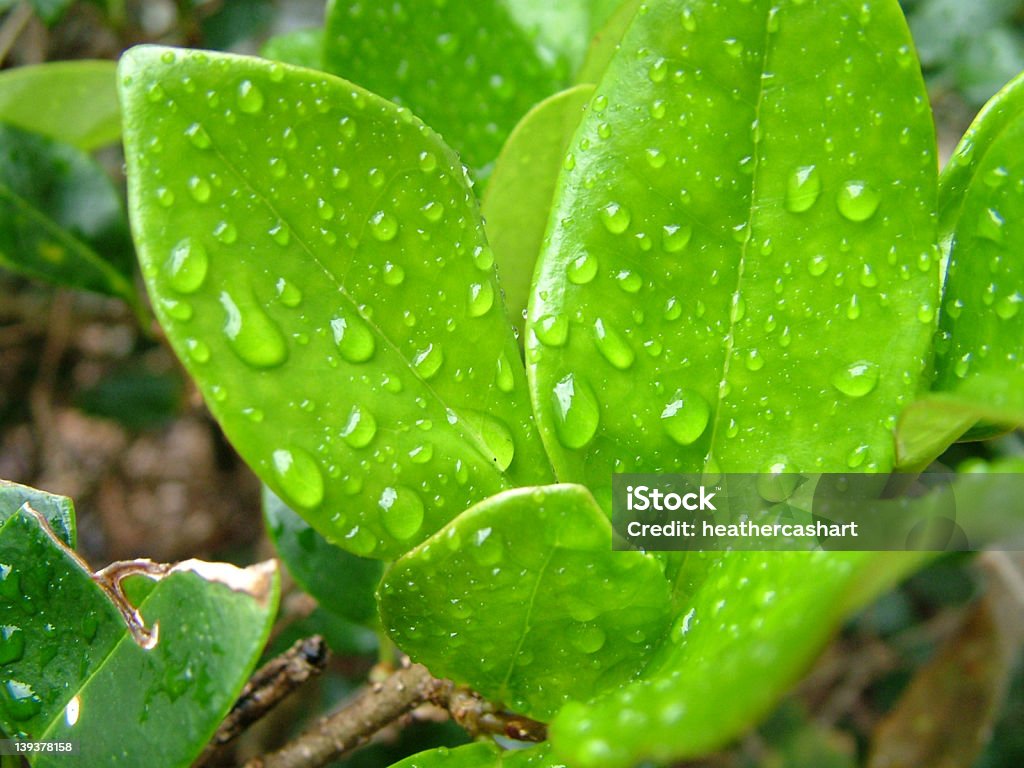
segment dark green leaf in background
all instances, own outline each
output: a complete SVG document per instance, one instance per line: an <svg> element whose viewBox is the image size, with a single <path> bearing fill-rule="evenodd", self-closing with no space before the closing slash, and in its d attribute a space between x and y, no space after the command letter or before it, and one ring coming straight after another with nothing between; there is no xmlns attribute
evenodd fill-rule
<svg viewBox="0 0 1024 768"><path fill-rule="evenodd" d="M315 69L322 69L323 49L323 29L304 29L275 36L267 40L260 50L261 56L285 63Z"/></svg>
<svg viewBox="0 0 1024 768"><path fill-rule="evenodd" d="M130 203L143 272L160 321L228 436L261 478L328 539L359 555L387 558L406 551L476 501L513 485L547 482L551 472L535 431L523 371L474 198L454 153L407 111L331 76L253 58L147 47L130 51L121 61Z"/></svg>
<svg viewBox="0 0 1024 768"><path fill-rule="evenodd" d="M54 283L120 297L133 306L139 305L131 279L134 257L122 202L119 194L101 168L79 150L13 126L0 124L0 266Z"/></svg>

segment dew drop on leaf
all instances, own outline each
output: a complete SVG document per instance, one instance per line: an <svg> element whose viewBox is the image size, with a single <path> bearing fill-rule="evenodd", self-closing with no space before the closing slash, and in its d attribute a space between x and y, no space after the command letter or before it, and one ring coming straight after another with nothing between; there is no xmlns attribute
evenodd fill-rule
<svg viewBox="0 0 1024 768"><path fill-rule="evenodd" d="M786 192L785 203L788 210L794 213L804 212L812 207L819 197L821 189L821 182L819 173L813 164L796 168L788 179Z"/></svg>
<svg viewBox="0 0 1024 768"><path fill-rule="evenodd" d="M977 235L980 237L996 243L1003 243L1005 237L1003 216L994 208L988 208L980 214L977 227Z"/></svg>
<svg viewBox="0 0 1024 768"><path fill-rule="evenodd" d="M484 280L483 282L477 283L472 283L469 287L469 292L467 309L470 317L479 317L485 315L492 308L494 297L493 286L490 280Z"/></svg>
<svg viewBox="0 0 1024 768"><path fill-rule="evenodd" d="M25 646L25 639L24 634L19 627L8 625L0 626L0 665L4 665L19 661L23 657Z"/></svg>
<svg viewBox="0 0 1024 768"><path fill-rule="evenodd" d="M244 363L256 368L271 368L282 364L287 356L287 348L284 336L272 319L266 315L255 300L241 305L225 290L219 297L226 316L223 330L231 348Z"/></svg>
<svg viewBox="0 0 1024 768"><path fill-rule="evenodd" d="M331 322L331 328L334 341L343 358L349 362L360 363L367 361L375 354L376 345L372 331L361 319L349 314L342 317L336 317Z"/></svg>
<svg viewBox="0 0 1024 768"><path fill-rule="evenodd" d="M178 242L172 250L167 265L167 277L172 288L181 294L191 294L198 290L203 284L207 275L209 263L207 251L200 243L188 237Z"/></svg>
<svg viewBox="0 0 1024 768"><path fill-rule="evenodd" d="M800 478L796 474L800 471L786 456L776 456L767 462L762 468L756 484L759 495L767 501L775 503L784 501L790 497L796 489Z"/></svg>
<svg viewBox="0 0 1024 768"><path fill-rule="evenodd" d="M707 400L698 393L689 389L681 389L676 392L672 400L664 406L660 417L662 426L671 439L679 445L688 446L698 440L705 431L710 420L711 408Z"/></svg>
<svg viewBox="0 0 1024 768"><path fill-rule="evenodd" d="M631 220L631 216L629 210L617 202L610 202L600 209L600 217L603 224L607 231L613 234L621 234L627 230Z"/></svg>
<svg viewBox="0 0 1024 768"><path fill-rule="evenodd" d="M438 343L430 343L413 358L413 366L419 374L424 380L428 380L435 376L443 363L444 358L443 351Z"/></svg>
<svg viewBox="0 0 1024 768"><path fill-rule="evenodd" d="M573 374L568 374L555 385L552 392L552 402L554 409L556 433L560 442L566 447L572 449L582 448L593 438L599 424L600 416L598 401L591 387L583 380L578 378Z"/></svg>
<svg viewBox="0 0 1024 768"><path fill-rule="evenodd" d="M514 387L514 377L511 365L504 351L498 358L496 364L495 384L500 391L508 393L512 391Z"/></svg>
<svg viewBox="0 0 1024 768"><path fill-rule="evenodd" d="M220 221L213 231L213 237L223 244L230 245L235 243L238 238L237 228L232 223L225 221Z"/></svg>
<svg viewBox="0 0 1024 768"><path fill-rule="evenodd" d="M394 215L379 209L370 218L370 229L374 238L381 242L387 242L392 240L396 237L398 230L398 222Z"/></svg>
<svg viewBox="0 0 1024 768"><path fill-rule="evenodd" d="M686 248L690 241L692 236L692 227L688 225L669 224L662 227L662 248L667 253L676 253L680 252Z"/></svg>
<svg viewBox="0 0 1024 768"><path fill-rule="evenodd" d="M371 413L358 405L354 405L351 409L347 419L341 431L341 435L347 444L354 448L363 448L371 442L376 434L377 428L376 420Z"/></svg>
<svg viewBox="0 0 1024 768"><path fill-rule="evenodd" d="M591 624L577 624L570 628L569 635L570 642L581 652L587 654L597 653L605 644L606 638L605 632L598 626Z"/></svg>
<svg viewBox="0 0 1024 768"><path fill-rule="evenodd" d="M185 130L185 136L193 146L199 149L207 149L211 147L212 143L210 138L204 127L199 123L193 123Z"/></svg>
<svg viewBox="0 0 1024 768"><path fill-rule="evenodd" d="M313 509L322 502L324 494L324 482L319 466L313 457L302 448L278 449L272 453L273 472L279 483L282 494L290 504L303 509Z"/></svg>
<svg viewBox="0 0 1024 768"><path fill-rule="evenodd" d="M995 311L998 317L1004 320L1009 320L1015 317L1019 312L1021 303L1024 302L1024 296L1019 292L1015 292L999 300L995 305Z"/></svg>
<svg viewBox="0 0 1024 768"><path fill-rule="evenodd" d="M211 351L208 345L200 339L191 338L186 340L185 344L189 357L196 362L202 364L207 363L211 357Z"/></svg>
<svg viewBox="0 0 1024 768"><path fill-rule="evenodd" d="M631 367L635 359L635 354L623 335L599 317L594 324L594 334L596 345L601 355L614 367L620 370L625 370Z"/></svg>
<svg viewBox="0 0 1024 768"><path fill-rule="evenodd" d="M514 457L515 449L515 443L511 432L505 423L493 416L479 411L466 409L462 412L462 416L465 421L476 433L486 448L484 452L489 460L501 471L505 471L510 465Z"/></svg>
<svg viewBox="0 0 1024 768"><path fill-rule="evenodd" d="M596 277L598 270L598 263L597 258L585 252L572 260L567 267L567 277L570 282L579 285L590 283Z"/></svg>
<svg viewBox="0 0 1024 768"><path fill-rule="evenodd" d="M561 347L566 343L568 336L568 319L561 315L543 315L535 324L534 331L539 341L549 347Z"/></svg>
<svg viewBox="0 0 1024 768"><path fill-rule="evenodd" d="M264 104L264 96L260 89L251 81L247 79L239 83L237 94L237 102L239 110L244 113L251 114L255 114L262 111Z"/></svg>
<svg viewBox="0 0 1024 768"><path fill-rule="evenodd" d="M837 208L844 217L853 222L862 222L871 218L877 210L880 202L880 194L865 182L858 180L844 182L837 195Z"/></svg>
<svg viewBox="0 0 1024 768"><path fill-rule="evenodd" d="M860 360L840 369L833 374L831 381L834 387L842 393L850 397L857 398L865 396L874 390L879 380L879 369L876 363L864 360Z"/></svg>
<svg viewBox="0 0 1024 768"><path fill-rule="evenodd" d="M384 528L393 536L398 539L408 539L415 535L421 528L424 517L424 505L416 492L409 488L403 486L389 487L385 487L378 501Z"/></svg>
<svg viewBox="0 0 1024 768"><path fill-rule="evenodd" d="M207 180L201 177L196 176L192 176L188 182L189 193L196 202L203 203L208 202L211 196L212 191L211 186Z"/></svg>
<svg viewBox="0 0 1024 768"><path fill-rule="evenodd" d="M5 708L13 720L20 721L29 720L40 712L42 707L41 699L36 695L32 687L28 684L11 678L4 683L2 690Z"/></svg>

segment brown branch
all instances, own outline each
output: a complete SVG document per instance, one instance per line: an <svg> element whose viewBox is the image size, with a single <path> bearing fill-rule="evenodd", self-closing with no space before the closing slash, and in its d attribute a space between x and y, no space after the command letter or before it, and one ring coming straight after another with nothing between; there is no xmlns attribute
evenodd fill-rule
<svg viewBox="0 0 1024 768"><path fill-rule="evenodd" d="M268 662L254 673L243 689L238 699L204 751L194 763L192 768L200 768L210 762L220 750L243 733L247 728L264 716L285 698L312 677L321 673L328 661L329 651L323 638L319 634L298 641L288 650Z"/></svg>

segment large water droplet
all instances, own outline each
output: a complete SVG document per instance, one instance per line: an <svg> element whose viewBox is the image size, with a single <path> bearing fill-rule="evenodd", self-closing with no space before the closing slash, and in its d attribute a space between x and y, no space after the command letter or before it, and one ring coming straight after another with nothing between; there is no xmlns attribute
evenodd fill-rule
<svg viewBox="0 0 1024 768"><path fill-rule="evenodd" d="M0 626L0 666L18 661L23 657L25 646L25 635L19 627L6 625L8 626Z"/></svg>
<svg viewBox="0 0 1024 768"><path fill-rule="evenodd" d="M225 323L223 329L231 347L243 362L258 368L269 368L282 364L287 356L287 348L284 336L272 319L262 310L258 302L253 298L240 305L228 292L220 292L220 302L226 314Z"/></svg>
<svg viewBox="0 0 1024 768"><path fill-rule="evenodd" d="M762 468L756 484L759 495L767 501L774 503L782 502L789 498L797 488L800 479L797 467L784 456L777 456L772 459Z"/></svg>
<svg viewBox="0 0 1024 768"><path fill-rule="evenodd" d="M245 113L252 114L260 113L264 105L264 97L260 89L251 81L247 79L239 83L237 94L237 102L239 110Z"/></svg>
<svg viewBox="0 0 1024 768"><path fill-rule="evenodd" d="M398 222L394 215L380 209L370 217L370 229L372 234L378 241L385 242L393 240L396 236L398 232Z"/></svg>
<svg viewBox="0 0 1024 768"><path fill-rule="evenodd" d="M499 390L503 392L511 392L514 387L514 376L512 367L506 354L502 352L497 361L495 382Z"/></svg>
<svg viewBox="0 0 1024 768"><path fill-rule="evenodd" d="M534 332L540 342L551 347L561 347L566 343L568 336L568 319L562 315L542 315L534 325Z"/></svg>
<svg viewBox="0 0 1024 768"><path fill-rule="evenodd" d="M572 374L568 374L555 385L552 394L552 402L554 410L556 433L561 443L569 449L583 448L593 437L596 432L600 418L598 401L591 387L583 379L578 379Z"/></svg>
<svg viewBox="0 0 1024 768"><path fill-rule="evenodd" d="M601 354L611 365L620 370L625 370L632 366L635 359L635 354L623 335L599 317L594 323L594 334L597 348Z"/></svg>
<svg viewBox="0 0 1024 768"><path fill-rule="evenodd" d="M613 234L620 234L626 231L630 223L631 217L627 208L616 202L610 202L600 210L600 217L606 229Z"/></svg>
<svg viewBox="0 0 1024 768"><path fill-rule="evenodd" d="M293 448L289 450L280 449L273 452L272 458L273 472L278 481L283 497L294 506L304 509L313 509L322 502L324 495L324 482L319 466L313 457L303 449Z"/></svg>
<svg viewBox="0 0 1024 768"><path fill-rule="evenodd" d="M420 530L424 517L424 505L415 491L403 486L385 488L378 501L384 527L395 538L403 540L411 538Z"/></svg>
<svg viewBox="0 0 1024 768"><path fill-rule="evenodd" d="M431 343L414 357L413 364L416 370L424 380L428 380L435 376L443 363L444 357L443 352L439 344L435 343Z"/></svg>
<svg viewBox="0 0 1024 768"><path fill-rule="evenodd" d="M1000 212L993 208L988 208L980 214L977 227L977 235L982 238L989 240L996 243L1003 243L1005 238L1004 225L1004 219Z"/></svg>
<svg viewBox="0 0 1024 768"><path fill-rule="evenodd" d="M569 635L570 642L581 652L585 654L597 653L605 644L606 638L605 632L598 626L591 624L577 624L570 628Z"/></svg>
<svg viewBox="0 0 1024 768"><path fill-rule="evenodd" d="M193 123L185 130L185 135L191 144L197 148L202 149L209 149L212 143L210 138L203 126L199 123Z"/></svg>
<svg viewBox="0 0 1024 768"><path fill-rule="evenodd" d="M864 360L860 360L840 369L833 375L831 380L834 387L847 396L857 398L865 396L875 389L879 380L879 369L876 363Z"/></svg>
<svg viewBox="0 0 1024 768"><path fill-rule="evenodd" d="M662 228L662 246L664 251L668 253L677 253L682 251L690 242L692 235L692 227L689 225L681 225L672 224L666 225Z"/></svg>
<svg viewBox="0 0 1024 768"><path fill-rule="evenodd" d="M202 203L208 202L211 196L212 190L210 183L204 178L197 176L191 176L188 182L188 186L189 192L195 201Z"/></svg>
<svg viewBox="0 0 1024 768"><path fill-rule="evenodd" d="M303 295L301 291L297 286L283 278L279 278L275 286L277 293L279 299L283 305L290 308L294 308L300 305L303 299Z"/></svg>
<svg viewBox="0 0 1024 768"><path fill-rule="evenodd" d="M492 308L494 297L493 287L491 281L486 280L479 283L472 283L469 288L469 293L467 309L470 317L478 317L486 314Z"/></svg>
<svg viewBox="0 0 1024 768"><path fill-rule="evenodd" d="M698 440L705 431L710 420L711 408L707 400L698 393L689 389L681 389L676 392L673 400L666 405L661 414L661 423L669 437L679 445L688 446Z"/></svg>
<svg viewBox="0 0 1024 768"><path fill-rule="evenodd" d="M862 222L871 218L877 210L880 202L880 194L864 181L855 180L844 183L837 196L837 208L844 217L853 222Z"/></svg>
<svg viewBox="0 0 1024 768"><path fill-rule="evenodd" d="M345 424L341 431L341 435L347 444L354 448L362 448L369 444L375 436L377 429L376 421L372 414L358 405L354 405L351 409Z"/></svg>
<svg viewBox="0 0 1024 768"><path fill-rule="evenodd" d="M172 250L167 266L168 279L172 288L180 293L187 294L193 293L201 287L206 277L209 264L208 254L203 246L192 238L188 237L179 242Z"/></svg>
<svg viewBox="0 0 1024 768"><path fill-rule="evenodd" d="M791 174L787 182L786 199L786 206L789 211L796 213L803 212L811 208L818 199L821 189L821 182L819 173L814 165L800 166Z"/></svg>
<svg viewBox="0 0 1024 768"><path fill-rule="evenodd" d="M575 284L580 285L586 284L592 281L596 276L598 269L598 263L597 258L585 252L572 260L567 267L567 276L569 281Z"/></svg>
<svg viewBox="0 0 1024 768"><path fill-rule="evenodd" d="M1009 320L1015 317L1019 313L1021 305L1024 301L1024 296L1019 291L1004 297L995 303L995 311L998 317L1004 320Z"/></svg>
<svg viewBox="0 0 1024 768"><path fill-rule="evenodd" d="M39 713L42 707L41 699L36 695L31 685L11 678L4 685L2 689L5 707L11 718L17 721L27 721Z"/></svg>
<svg viewBox="0 0 1024 768"><path fill-rule="evenodd" d="M486 413L470 410L464 410L461 414L462 418L479 437L486 448L485 454L500 471L505 471L514 459L515 445L511 431L502 421Z"/></svg>
<svg viewBox="0 0 1024 768"><path fill-rule="evenodd" d="M374 355L376 344L373 333L364 321L353 313L331 319L331 327L334 340L343 358L352 363L359 363L367 361Z"/></svg>
<svg viewBox="0 0 1024 768"><path fill-rule="evenodd" d="M213 231L213 236L220 242L227 245L231 245L237 241L238 237L237 229L234 224L226 221L222 221L217 224Z"/></svg>

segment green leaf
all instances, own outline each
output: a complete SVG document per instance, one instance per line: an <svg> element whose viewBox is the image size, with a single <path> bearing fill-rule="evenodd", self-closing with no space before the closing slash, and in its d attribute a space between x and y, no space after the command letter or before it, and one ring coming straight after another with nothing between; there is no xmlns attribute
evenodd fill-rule
<svg viewBox="0 0 1024 768"><path fill-rule="evenodd" d="M322 69L323 49L323 28L302 29L272 37L265 42L260 51L260 56L285 63L315 69Z"/></svg>
<svg viewBox="0 0 1024 768"><path fill-rule="evenodd" d="M86 151L118 141L121 134L121 121L116 89L116 66L114 62L82 60L49 63L10 69L0 73L0 120L19 127L77 147Z"/></svg>
<svg viewBox="0 0 1024 768"><path fill-rule="evenodd" d="M583 704L575 701L565 706L551 724L551 738L556 754L578 768L631 766L643 759L666 761L695 757L718 749L771 709L780 695L794 684L848 614L923 561L920 553L822 553L775 552L691 554L708 560L707 576L639 681Z"/></svg>
<svg viewBox="0 0 1024 768"><path fill-rule="evenodd" d="M532 284L534 268L546 227L555 184L562 166L566 151L594 89L589 85L581 85L553 95L533 108L516 127L502 149L484 195L481 208L488 239L494 251L507 311L521 333Z"/></svg>
<svg viewBox="0 0 1024 768"><path fill-rule="evenodd" d="M52 494L5 480L0 480L0 524L17 513L24 504L28 504L45 519L53 533L66 545L73 548L76 541L76 521L73 501L68 497Z"/></svg>
<svg viewBox="0 0 1024 768"><path fill-rule="evenodd" d="M270 563L243 570L226 565L188 561L173 567L163 566L138 608L151 633L145 649L128 630L121 612L76 556L43 527L40 517L24 508L0 527L0 598L5 623L0 630L0 656L4 661L5 678L0 688L0 729L18 738L76 740L79 752L75 758L84 765L141 765L158 753L164 766L187 766L201 750L237 696L255 662L272 623L277 601L277 575ZM59 766L66 756L42 754L33 761L33 766ZM130 728L110 728L113 713Z"/></svg>
<svg viewBox="0 0 1024 768"><path fill-rule="evenodd" d="M531 106L566 85L572 66L567 52L544 45L551 40L538 16L552 3L518 3L507 0L486 3L458 0L448 3L359 4L330 0L326 14L324 61L328 70L408 107L439 133L482 178L486 176L507 135ZM568 3L569 13L580 4Z"/></svg>
<svg viewBox="0 0 1024 768"><path fill-rule="evenodd" d="M551 473L532 421L525 378L473 197L455 155L409 112L334 77L253 58L141 46L121 61L130 206L144 276L160 322L229 438L266 484L329 540L359 555L387 559L406 551L472 504L510 486L548 482Z"/></svg>
<svg viewBox="0 0 1024 768"><path fill-rule="evenodd" d="M636 552L612 552L610 523L585 489L576 485L515 489L485 501L466 512L426 542L397 561L386 574L380 590L381 619L398 646L437 675L465 682L486 696L503 702L512 709L542 719L550 717L566 700L584 698L627 682L643 665L654 641L664 633L670 620L668 587L655 560Z"/></svg>
<svg viewBox="0 0 1024 768"><path fill-rule="evenodd" d="M949 255L933 389L947 399L960 401L968 409L984 409L990 421L1009 426L1024 424L1024 361L1019 354L1024 331L1024 262L1024 201L1019 192L1024 180L1024 164L1018 150L1024 138L1024 77L1018 77L990 102L967 131L940 179L941 236L948 245Z"/></svg>
<svg viewBox="0 0 1024 768"><path fill-rule="evenodd" d="M126 220L120 196L99 166L77 149L9 125L0 124L0 266L54 283L120 297L134 307L139 304L131 278L132 249Z"/></svg>
<svg viewBox="0 0 1024 768"><path fill-rule="evenodd" d="M491 742L478 742L453 749L439 748L419 753L392 765L391 768L566 768L550 754L548 746L544 745L518 750L503 750Z"/></svg>
<svg viewBox="0 0 1024 768"><path fill-rule="evenodd" d="M633 21L585 116L558 188L527 327L527 360L542 435L560 479L586 483L607 507L612 472L692 471L705 465L723 471L880 471L892 467L895 417L917 391L935 321L938 275L934 232L935 148L924 88L897 2L775 5L764 0L735 7L705 2L685 5L654 1Z"/></svg>
<svg viewBox="0 0 1024 768"><path fill-rule="evenodd" d="M328 542L265 486L263 496L263 509L267 531L279 556L297 582L325 609L352 622L371 623L376 619L375 591L383 569L379 561L359 558Z"/></svg>
<svg viewBox="0 0 1024 768"><path fill-rule="evenodd" d="M50 27L61 19L74 0L29 0L29 3L41 20Z"/></svg>
<svg viewBox="0 0 1024 768"><path fill-rule="evenodd" d="M615 53L629 25L643 4L642 0L624 0L609 17L601 29L594 34L582 65L575 80L580 83L598 83Z"/></svg>

